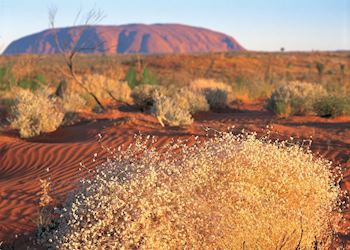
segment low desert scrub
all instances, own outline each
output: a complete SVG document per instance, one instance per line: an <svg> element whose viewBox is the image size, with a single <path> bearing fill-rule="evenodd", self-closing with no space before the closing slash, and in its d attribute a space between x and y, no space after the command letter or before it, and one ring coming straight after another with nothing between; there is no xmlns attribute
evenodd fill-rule
<svg viewBox="0 0 350 250"><path fill-rule="evenodd" d="M201 91L207 89L221 89L227 92L232 92L232 88L228 85L222 82L214 80L215 79L196 79L190 83L190 87L195 90Z"/></svg>
<svg viewBox="0 0 350 250"><path fill-rule="evenodd" d="M304 115L313 114L313 106L317 98L324 96L327 94L325 89L320 85L310 83L306 82L295 81L281 86L274 91L270 97L267 102L267 108L272 111L281 116Z"/></svg>
<svg viewBox="0 0 350 250"><path fill-rule="evenodd" d="M207 100L205 96L199 92L193 90L193 89L185 87L181 87L183 88L176 88L169 94L175 95L175 98L183 100L181 101L183 102L187 102L189 113L194 114L201 111L208 111L209 109L209 105Z"/></svg>
<svg viewBox="0 0 350 250"><path fill-rule="evenodd" d="M331 226L335 224L340 189L330 170L330 162L313 156L309 151L286 142L271 142L268 138L258 139L253 135L243 135L235 136L230 133L223 133L202 143L197 139L192 147L180 142L164 146L157 152L152 145L153 139L137 138L134 144L116 149L112 155L110 160L100 166L92 176L81 181L81 187L69 196L63 209L57 211L61 215L58 228L45 235L45 240L52 247L60 249L313 249L315 242L326 250L330 243L327 239L333 235Z"/></svg>
<svg viewBox="0 0 350 250"><path fill-rule="evenodd" d="M209 79L198 79L191 82L190 86L192 89L201 93L205 96L210 107L210 108L214 109L219 108L223 108L227 106L228 100L229 95L232 95L232 88L228 85L222 82L219 82L215 80Z"/></svg>
<svg viewBox="0 0 350 250"><path fill-rule="evenodd" d="M62 103L63 110L66 112L77 112L87 107L87 103L85 99L78 94L76 93L67 93L63 94Z"/></svg>
<svg viewBox="0 0 350 250"><path fill-rule="evenodd" d="M146 84L144 85L140 85L136 87L132 90L131 96L135 105L141 109L143 111L149 111L153 105L154 104L155 96L156 92L160 93L164 93L165 92L165 88L160 86L154 85L150 85Z"/></svg>
<svg viewBox="0 0 350 250"><path fill-rule="evenodd" d="M342 115L350 115L350 97L331 95L329 96L324 96L317 99L313 106L313 108L315 112L318 116L325 117L336 117Z"/></svg>
<svg viewBox="0 0 350 250"><path fill-rule="evenodd" d="M130 101L131 90L127 83L128 82L122 82L118 80L112 79L100 74L87 74L78 78L84 85L88 91L92 93L101 101L110 101L110 100L126 102ZM69 86L75 86L75 88L68 89L68 91L73 92L83 93L84 91L77 85L69 84Z"/></svg>
<svg viewBox="0 0 350 250"><path fill-rule="evenodd" d="M263 81L254 80L254 81L247 79L246 78L239 75L240 76L237 76L234 82L232 82L233 99L235 99L242 100L246 102L250 102L261 99L266 99L271 96L272 92L278 87L281 85L281 82L277 83L267 83Z"/></svg>
<svg viewBox="0 0 350 250"><path fill-rule="evenodd" d="M162 86L153 85L149 85L141 85L134 88L131 95L135 104L140 108L145 111L146 110L150 110L154 103L155 99L156 93L167 96L170 98L175 98L181 102L186 102L190 113L193 114L200 111L208 111L209 107L208 103L205 97L200 92L196 91L191 88L185 87L180 88L176 86L170 86L166 88Z"/></svg>
<svg viewBox="0 0 350 250"><path fill-rule="evenodd" d="M29 90L18 89L17 93L18 93L15 103L11 110L11 116L10 121L12 127L19 130L20 136L25 138L32 137L38 135L43 132L51 132L56 130L59 126L63 120L64 114L58 106L58 101L54 98L49 98L47 91L42 89L38 90L34 93Z"/></svg>
<svg viewBox="0 0 350 250"><path fill-rule="evenodd" d="M113 98L113 99L118 101L121 102L130 102L131 98L131 90L127 82L123 81L124 82L118 82L114 88L110 88L108 91Z"/></svg>
<svg viewBox="0 0 350 250"><path fill-rule="evenodd" d="M132 96L134 103L144 111L148 111L155 116L156 116L162 126L168 125L171 126L182 126L191 124L193 120L191 115L200 111L209 111L209 106L207 100L202 94L187 87L179 88L180 87L171 86L167 88L153 85L140 85L133 89Z"/></svg>
<svg viewBox="0 0 350 250"><path fill-rule="evenodd" d="M154 102L151 109L151 113L156 116L162 126L168 125L171 126L183 126L191 124L193 120L192 116L191 116L189 103L186 97L176 94L172 96L168 96L158 92L156 92L154 98Z"/></svg>
<svg viewBox="0 0 350 250"><path fill-rule="evenodd" d="M228 94L225 90L221 89L205 89L204 92L204 94L211 109L225 108L227 106L228 100Z"/></svg>

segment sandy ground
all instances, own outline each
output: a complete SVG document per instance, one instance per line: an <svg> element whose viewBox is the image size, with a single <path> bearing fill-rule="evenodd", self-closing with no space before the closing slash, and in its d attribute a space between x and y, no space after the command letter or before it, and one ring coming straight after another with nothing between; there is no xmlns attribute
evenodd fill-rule
<svg viewBox="0 0 350 250"><path fill-rule="evenodd" d="M103 114L82 114L82 121L77 125L62 127L55 132L43 135L27 140L19 139L18 133L7 126L0 129L0 241L13 241L16 235L30 234L35 227L39 198L38 194L40 190L39 179L50 179L53 184L53 195L58 203L63 201L67 192L75 187L76 181L85 174L86 169L79 170L81 161L88 168L93 168L107 157L106 151L102 149L101 144L112 148L132 142L135 133L140 133L157 137L157 146L160 147L174 138L187 139L196 136L205 137L207 127L216 130L224 131L230 128L237 133L243 129L250 131L255 131L262 135L270 129L272 137L284 139L293 137L295 141L308 145L312 139L311 149L315 154L319 154L342 167L344 176L342 183L342 188L350 191L350 117L340 117L336 119L330 119L315 117L294 117L286 119L278 118L262 108L262 103L253 103L216 112L208 112L195 115L195 123L184 129L168 128L162 128L154 117L139 112L129 107L121 107ZM348 219L338 234L341 240L346 241L350 240L350 210L346 210L343 215ZM97 161L93 162L93 156L96 152L98 154ZM97 140L99 133L102 137L101 141Z"/></svg>

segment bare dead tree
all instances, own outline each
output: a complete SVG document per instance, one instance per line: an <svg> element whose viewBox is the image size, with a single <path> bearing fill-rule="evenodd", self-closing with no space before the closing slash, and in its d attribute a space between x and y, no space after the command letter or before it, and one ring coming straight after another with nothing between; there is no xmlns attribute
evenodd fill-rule
<svg viewBox="0 0 350 250"><path fill-rule="evenodd" d="M57 13L57 8L52 6L49 10L49 24L51 29L53 33L54 41L58 52L63 58L66 66L66 70L60 70L63 74L72 79L85 91L92 96L95 101L102 110L107 110L94 93L89 90L86 86L84 79L79 78L76 73L75 64L76 56L80 53L87 51L95 50L101 48L104 44L104 42L100 42L99 44L95 44L93 40L91 44L79 44L82 35L90 25L97 24L105 17L104 13L101 10L91 9L83 18L81 9L78 12L73 23L75 27L82 17L84 22L80 22L81 27L76 29L76 33L72 36L72 40L60 41L57 31L55 27L55 21Z"/></svg>

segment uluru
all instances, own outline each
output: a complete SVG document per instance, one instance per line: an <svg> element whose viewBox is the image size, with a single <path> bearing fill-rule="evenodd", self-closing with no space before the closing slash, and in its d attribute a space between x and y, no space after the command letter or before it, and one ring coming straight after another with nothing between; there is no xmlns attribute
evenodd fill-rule
<svg viewBox="0 0 350 250"><path fill-rule="evenodd" d="M60 52L60 49L70 49L76 44L77 48L81 48L81 53L129 54L152 54L175 53L203 53L210 52L241 51L245 49L232 37L225 34L207 29L178 24L153 24L149 25L143 24L128 24L119 26L105 25L77 26L61 28L49 29L23 37L10 43L4 52L5 55L29 53L32 54L52 54ZM57 39L61 48L57 46Z"/></svg>

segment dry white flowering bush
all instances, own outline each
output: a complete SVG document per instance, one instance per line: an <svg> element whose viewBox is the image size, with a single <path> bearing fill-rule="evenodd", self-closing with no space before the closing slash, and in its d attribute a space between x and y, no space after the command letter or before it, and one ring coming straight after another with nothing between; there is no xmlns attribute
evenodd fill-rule
<svg viewBox="0 0 350 250"><path fill-rule="evenodd" d="M229 98L229 95L232 95L232 88L228 85L222 82L210 79L198 79L196 80L195 80L190 83L190 87L194 90L202 93L205 97L210 106L210 108L214 109L219 108L223 108L227 106L228 100L233 98Z"/></svg>
<svg viewBox="0 0 350 250"><path fill-rule="evenodd" d="M321 85L305 82L293 81L276 89L268 100L267 105L268 109L272 110L277 114L282 116L299 115L305 115L313 113L313 107L316 100L321 97L327 95L326 91Z"/></svg>
<svg viewBox="0 0 350 250"><path fill-rule="evenodd" d="M182 126L191 124L193 121L192 117L190 113L190 108L188 100L184 97L178 94L172 96L168 96L163 94L157 91L154 96L154 102L151 111L151 113L155 115L159 121L162 126L168 125L171 126Z"/></svg>
<svg viewBox="0 0 350 250"><path fill-rule="evenodd" d="M11 126L16 129L19 129L20 136L25 138L32 137L39 134L43 132L51 132L56 130L60 125L64 117L64 113L60 109L56 99L54 98L50 98L46 90L38 90L34 93L29 90L18 89L18 94L14 105L11 111Z"/></svg>
<svg viewBox="0 0 350 250"><path fill-rule="evenodd" d="M327 249L327 239L331 233L331 225L334 221L333 211L337 208L339 189L330 171L330 162L314 157L310 152L295 145L290 145L285 142L272 142L267 139L258 139L253 135L243 135L235 136L230 133L223 133L203 143L198 142L191 146L179 142L165 146L158 152L150 145L153 139L137 138L135 143L125 148L119 148L112 153L113 158L99 167L93 177L82 181L81 186L68 200L62 212L59 227L45 238L56 249L295 249L310 249L317 240L319 249L323 246Z"/></svg>

